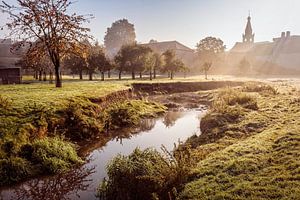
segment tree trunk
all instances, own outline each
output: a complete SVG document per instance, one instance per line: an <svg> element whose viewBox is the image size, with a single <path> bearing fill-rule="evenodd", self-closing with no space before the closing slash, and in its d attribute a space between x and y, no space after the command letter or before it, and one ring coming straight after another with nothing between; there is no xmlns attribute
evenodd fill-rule
<svg viewBox="0 0 300 200"><path fill-rule="evenodd" d="M205 78L207 81L207 70L205 70Z"/></svg>
<svg viewBox="0 0 300 200"><path fill-rule="evenodd" d="M82 80L83 78L83 73L81 69L79 72L79 79Z"/></svg>
<svg viewBox="0 0 300 200"><path fill-rule="evenodd" d="M62 84L60 72L60 61L56 61L55 70L55 83L57 88L58 88L62 87Z"/></svg>
<svg viewBox="0 0 300 200"><path fill-rule="evenodd" d="M49 74L50 78L49 76L50 80L49 83L52 84L53 82L53 74L52 69Z"/></svg>
<svg viewBox="0 0 300 200"><path fill-rule="evenodd" d="M140 79L142 79L142 72L140 72Z"/></svg>
<svg viewBox="0 0 300 200"><path fill-rule="evenodd" d="M39 71L35 70L34 75L35 80L38 80L38 72Z"/></svg>
<svg viewBox="0 0 300 200"><path fill-rule="evenodd" d="M91 70L89 70L89 80L92 81L93 79L93 71Z"/></svg>
<svg viewBox="0 0 300 200"><path fill-rule="evenodd" d="M111 72L112 71L108 70L108 78L111 78Z"/></svg>
<svg viewBox="0 0 300 200"><path fill-rule="evenodd" d="M104 81L105 75L103 71L101 73L101 81Z"/></svg>
<svg viewBox="0 0 300 200"><path fill-rule="evenodd" d="M42 70L39 70L39 79L38 77L39 81L42 81Z"/></svg>
<svg viewBox="0 0 300 200"><path fill-rule="evenodd" d="M152 80L152 70L150 70L150 80Z"/></svg>
<svg viewBox="0 0 300 200"><path fill-rule="evenodd" d="M156 69L154 67L153 74L153 78L156 79Z"/></svg>
<svg viewBox="0 0 300 200"><path fill-rule="evenodd" d="M170 73L170 79L172 79L173 81L174 74L172 70Z"/></svg>
<svg viewBox="0 0 300 200"><path fill-rule="evenodd" d="M169 70L168 72L168 78L172 77L171 76L171 74Z"/></svg>
<svg viewBox="0 0 300 200"><path fill-rule="evenodd" d="M132 77L133 81L135 78L135 73L136 72L132 71Z"/></svg>
<svg viewBox="0 0 300 200"><path fill-rule="evenodd" d="M43 81L47 81L47 75L45 70L43 73Z"/></svg>
<svg viewBox="0 0 300 200"><path fill-rule="evenodd" d="M122 72L120 70L119 72L119 80L121 80L122 76Z"/></svg>

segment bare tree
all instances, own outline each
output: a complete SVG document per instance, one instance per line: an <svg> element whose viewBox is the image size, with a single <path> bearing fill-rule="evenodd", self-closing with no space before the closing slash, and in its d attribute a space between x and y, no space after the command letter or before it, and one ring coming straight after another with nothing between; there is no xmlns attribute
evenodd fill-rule
<svg viewBox="0 0 300 200"><path fill-rule="evenodd" d="M5 25L10 31L10 37L15 36L15 39L22 41L18 45L23 45L26 43L38 43L32 47L39 48L39 52L47 52L53 64L55 71L56 83L56 87L62 87L62 83L60 74L61 62L63 56L72 50L76 43L90 37L88 34L89 29L82 26L84 22L88 22L92 15L77 15L76 13L68 14L68 9L72 3L68 0L17 0L18 5L17 6L6 4L4 0L0 6L1 11L8 14L10 17L10 22Z"/></svg>

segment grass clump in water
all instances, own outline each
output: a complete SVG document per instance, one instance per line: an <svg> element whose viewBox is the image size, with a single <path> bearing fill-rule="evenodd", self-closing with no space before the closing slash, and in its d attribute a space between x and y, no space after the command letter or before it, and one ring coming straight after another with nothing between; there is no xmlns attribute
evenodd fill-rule
<svg viewBox="0 0 300 200"><path fill-rule="evenodd" d="M186 181L191 168L194 164L189 152L190 152L190 148L182 146L172 153L163 148L163 154L153 149L149 149L141 150L137 148L130 155L126 156L118 155L111 161L107 167L108 175L109 179L103 181L98 190L98 197L101 199L132 200L147 199L174 199L178 196L177 191L181 189L183 185Z"/></svg>

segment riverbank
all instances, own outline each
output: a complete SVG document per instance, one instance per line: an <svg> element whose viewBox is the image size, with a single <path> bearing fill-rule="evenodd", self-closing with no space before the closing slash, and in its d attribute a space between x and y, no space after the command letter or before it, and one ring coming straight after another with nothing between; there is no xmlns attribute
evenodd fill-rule
<svg viewBox="0 0 300 200"><path fill-rule="evenodd" d="M275 82L267 84L253 84L231 89L217 91L209 113L201 121L201 135L191 137L173 153L167 152L163 154L151 149L141 150L137 149L129 156L115 158L108 167L109 179L100 185L99 192L100 196L106 195L116 197L126 194L126 199L138 199L143 197L161 199L277 199L300 199L300 191L299 170L300 164L299 155L300 139L299 130L300 108L299 91L294 87L283 82ZM123 162L130 163L135 170L131 171L125 167L116 173L116 166ZM132 190L132 185L122 183L129 179L136 189ZM134 158L138 158L138 164Z"/></svg>
<svg viewBox="0 0 300 200"><path fill-rule="evenodd" d="M203 120L201 126L202 136L190 138L189 142L193 147L193 156L199 160L196 167L192 169L189 179L180 195L180 199L300 199L300 186L299 173L300 161L299 157L300 137L299 133L300 127L299 121L300 117L299 91L287 84L277 83L273 83L273 88L253 86L242 90L247 94L255 96L256 106L251 106L234 117L226 117L233 113L234 110L228 111L219 115L220 112L224 112L218 104Z"/></svg>
<svg viewBox="0 0 300 200"><path fill-rule="evenodd" d="M209 103L207 94L200 95L191 93L182 95L171 95L166 103L153 99L146 100L149 93L135 88L131 89L127 82L113 82L109 83L93 82L76 82L74 83L66 83L63 88L58 89L46 84L35 84L23 85L1 86L1 99L0 130L2 139L0 143L1 148L0 153L0 173L1 181L0 185L8 185L39 174L52 174L66 171L72 167L84 163L83 159L78 156L79 145L84 148L85 141L96 140L106 142L110 137L103 133L128 126L137 126L141 118L155 117L166 110L165 107L152 101L157 101L170 108L176 104L182 105L185 101L192 108L202 103L201 101ZM193 82L184 83L185 88L211 89L213 87L226 87L229 82L222 82L206 81L197 83ZM178 88L181 83L169 82L165 83L157 84L158 88L169 87ZM229 83L231 84L242 84L240 83ZM169 90L170 93L177 92ZM132 93L133 89L137 93ZM65 145L65 149L60 148ZM137 98L142 100L133 100Z"/></svg>
<svg viewBox="0 0 300 200"><path fill-rule="evenodd" d="M43 174L54 174L68 171L72 167L83 164L84 160L78 156L78 152L79 146L73 144L97 138L103 140L107 137L104 132L117 129L128 126L137 126L141 118L155 117L164 112L166 108L156 103L152 102L132 99L132 93L129 87L122 84L111 84L105 85L94 82L81 85L77 83L70 84L66 84L64 89L55 89L43 84L2 86L3 92L0 99L0 130L1 136L0 147L0 186L6 186L28 178Z"/></svg>

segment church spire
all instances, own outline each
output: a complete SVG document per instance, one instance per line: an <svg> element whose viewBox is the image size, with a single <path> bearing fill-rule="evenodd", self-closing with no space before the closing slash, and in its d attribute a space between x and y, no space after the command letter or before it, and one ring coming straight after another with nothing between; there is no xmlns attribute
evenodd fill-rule
<svg viewBox="0 0 300 200"><path fill-rule="evenodd" d="M248 20L247 23L245 31L245 34L243 34L243 43L254 43L254 37L255 35L252 30L251 20L250 13L249 11L249 15L247 19Z"/></svg>

